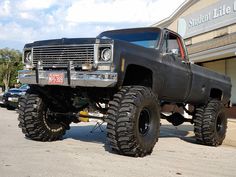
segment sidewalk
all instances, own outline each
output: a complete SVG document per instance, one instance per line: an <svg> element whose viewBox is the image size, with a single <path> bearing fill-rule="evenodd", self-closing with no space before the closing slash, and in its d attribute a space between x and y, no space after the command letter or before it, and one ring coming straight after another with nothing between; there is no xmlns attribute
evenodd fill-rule
<svg viewBox="0 0 236 177"><path fill-rule="evenodd" d="M234 119L228 119L228 126L227 130L226 137L223 144L236 147L236 120Z"/></svg>

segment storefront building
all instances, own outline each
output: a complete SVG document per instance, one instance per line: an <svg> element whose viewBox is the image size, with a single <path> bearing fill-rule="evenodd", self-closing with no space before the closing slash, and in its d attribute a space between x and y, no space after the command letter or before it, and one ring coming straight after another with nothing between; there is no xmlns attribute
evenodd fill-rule
<svg viewBox="0 0 236 177"><path fill-rule="evenodd" d="M186 0L171 16L153 25L157 27L168 28L179 33L184 39L189 53L190 60L197 64L201 65L217 72L225 74L231 77L232 85L231 101L233 106L231 109L227 110L229 117L236 117L236 0Z"/></svg>

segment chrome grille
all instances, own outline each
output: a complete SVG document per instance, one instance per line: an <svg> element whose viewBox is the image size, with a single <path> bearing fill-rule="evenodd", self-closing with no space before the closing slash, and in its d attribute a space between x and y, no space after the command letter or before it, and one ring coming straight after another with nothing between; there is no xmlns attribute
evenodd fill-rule
<svg viewBox="0 0 236 177"><path fill-rule="evenodd" d="M71 61L72 61L73 66L76 67L81 67L82 64L86 63L93 64L94 58L94 45L65 45L63 46L52 46L34 47L33 50L33 64L36 65L40 60L42 68L43 67L55 68L60 67L67 67L70 60Z"/></svg>

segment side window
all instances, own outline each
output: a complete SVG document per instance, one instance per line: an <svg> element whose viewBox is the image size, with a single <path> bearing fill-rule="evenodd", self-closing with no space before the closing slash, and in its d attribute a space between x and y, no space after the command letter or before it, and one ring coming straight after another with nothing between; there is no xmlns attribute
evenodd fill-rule
<svg viewBox="0 0 236 177"><path fill-rule="evenodd" d="M184 51L181 41L178 36L175 35L171 33L167 33L169 34L165 36L165 41L163 45L162 50L166 52L167 53L171 53L175 55L176 55L182 59L184 59L185 58L184 53Z"/></svg>
<svg viewBox="0 0 236 177"><path fill-rule="evenodd" d="M179 47L177 40L178 39L172 36L170 36L170 38L168 40L168 52L172 52L178 55L179 57L179 50L180 52Z"/></svg>

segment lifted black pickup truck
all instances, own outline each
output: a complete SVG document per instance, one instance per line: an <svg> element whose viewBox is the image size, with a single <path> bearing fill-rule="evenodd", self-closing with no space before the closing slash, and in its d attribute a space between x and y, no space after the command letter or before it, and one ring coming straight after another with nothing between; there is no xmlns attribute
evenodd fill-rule
<svg viewBox="0 0 236 177"><path fill-rule="evenodd" d="M29 84L30 88L20 102L19 113L19 126L27 138L40 141L53 141L63 137L71 122L79 122L79 117L85 116L80 112L86 109L91 113L98 113L103 116L87 115L85 117L93 117L102 119L107 122L107 138L112 150L120 154L131 156L143 156L150 154L159 137L160 125L160 118L165 118L176 126L186 121L193 123L197 142L202 144L216 146L222 144L226 134L227 120L224 110L230 99L231 93L231 83L230 78L189 62L187 52L182 38L177 34L167 29L151 28L139 28L135 29L128 29L108 31L102 33L95 38L86 38L60 39L40 41L24 45L23 60L26 69L19 71L19 82ZM182 114L175 112L168 116L160 112L161 108L168 104L173 104L183 108L193 119L184 118ZM185 109L186 104L192 105L193 109Z"/></svg>

